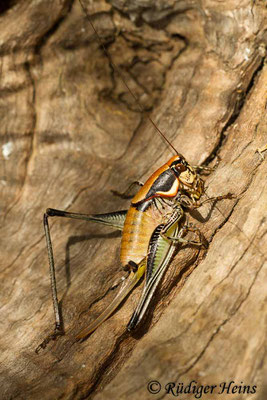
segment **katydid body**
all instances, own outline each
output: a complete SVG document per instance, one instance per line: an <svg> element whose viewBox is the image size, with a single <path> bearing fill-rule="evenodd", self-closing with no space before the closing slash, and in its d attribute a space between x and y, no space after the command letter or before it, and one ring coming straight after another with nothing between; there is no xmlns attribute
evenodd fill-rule
<svg viewBox="0 0 267 400"><path fill-rule="evenodd" d="M128 210L121 211L104 214L92 215L73 213L52 209L48 209L44 216L44 224L49 260L52 294L55 317L55 332L48 336L36 350L44 348L50 340L54 340L58 336L64 334L60 317L56 286L55 269L48 219L55 216L76 219L80 219L99 223L110 226L122 231L121 253L120 257L124 269L129 269L129 276L122 284L117 295L104 312L94 321L77 335L77 340L84 339L106 320L145 274L145 284L140 300L127 326L128 331L134 329L141 321L148 307L155 290L171 260L178 243L191 243L195 245L203 244L199 231L195 228L188 227L183 218L186 208L200 206L199 200L204 190L204 185L195 167L190 166L183 156L177 154L155 172L145 183L134 197ZM188 230L197 232L199 236L199 241L188 241L183 238ZM219 199L232 197L228 195L217 197Z"/></svg>
<svg viewBox="0 0 267 400"><path fill-rule="evenodd" d="M55 316L55 330L36 348L37 352L46 346L49 341L64 333L63 326L60 315L57 294L55 267L48 219L55 216L69 218L86 220L111 226L122 231L121 253L120 257L123 268L129 270L129 276L122 284L115 298L99 317L77 335L77 340L84 339L109 317L127 295L145 274L145 281L143 291L139 302L127 327L128 331L134 329L141 321L150 303L152 297L161 279L173 256L178 243L191 243L195 245L203 244L200 233L197 228L193 228L186 225L185 210L198 207L205 202L227 198L231 198L230 194L216 198L208 199L202 203L198 202L204 192L204 184L198 173L199 167L191 166L176 150L150 117L148 114L147 117L158 133L176 154L165 164L152 174L134 197L128 210L96 215L92 215L73 213L48 208L44 216L44 226L49 260L52 296ZM120 72L119 68L113 63L110 56L102 42L81 0L79 0L100 45L107 56L111 65L120 75L122 80L142 112L144 111L142 106ZM184 238L188 230L195 232L199 237L199 241L189 241ZM209 168L200 167L200 169L209 170Z"/></svg>

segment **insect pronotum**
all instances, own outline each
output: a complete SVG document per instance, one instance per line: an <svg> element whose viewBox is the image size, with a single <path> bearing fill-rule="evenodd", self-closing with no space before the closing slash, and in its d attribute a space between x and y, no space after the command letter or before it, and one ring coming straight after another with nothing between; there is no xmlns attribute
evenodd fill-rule
<svg viewBox="0 0 267 400"><path fill-rule="evenodd" d="M187 211L197 208L207 202L220 200L233 197L230 193L222 196L200 200L204 192L204 183L198 172L204 169L208 172L209 168L192 166L186 160L173 146L150 117L148 118L158 133L176 154L152 174L144 184L138 183L141 187L131 201L128 210L118 211L102 214L83 214L64 211L50 208L46 210L43 220L49 260L52 296L55 316L55 330L37 347L36 352L45 347L49 342L64 333L59 308L57 292L54 260L49 225L49 217L60 217L85 220L111 226L122 231L122 235L120 259L124 269L128 270L128 276L123 282L116 296L103 313L77 335L77 341L85 338L107 319L144 275L145 280L141 298L127 326L129 331L134 329L141 321L150 303L152 297L162 277L172 258L178 244L189 243L197 246L206 245L205 240L197 228L188 224L186 217ZM118 71L124 84L143 113L143 108L118 69L113 63L96 30L84 6L80 0L82 7L101 47L104 51L114 69ZM196 240L189 240L184 237L189 230L197 236Z"/></svg>

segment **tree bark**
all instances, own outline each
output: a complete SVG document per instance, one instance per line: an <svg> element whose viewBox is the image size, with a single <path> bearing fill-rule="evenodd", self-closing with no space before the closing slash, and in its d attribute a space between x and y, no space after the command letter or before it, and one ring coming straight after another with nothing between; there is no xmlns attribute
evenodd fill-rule
<svg viewBox="0 0 267 400"><path fill-rule="evenodd" d="M218 167L205 179L206 194L211 197L232 192L236 198L201 207L198 215L187 215L201 230L210 244L207 250L184 245L179 249L155 295L145 320L134 333L128 333L125 328L141 293L142 285L135 289L120 308L83 343L75 343L75 335L107 306L115 294L108 290L123 274L119 262L120 235L110 229L79 221L50 219L57 277L65 335L52 342L37 356L35 349L54 326L46 248L42 224L42 215L47 207L85 213L103 213L127 208L130 202L113 196L110 189L124 191L133 180L145 180L173 154L140 110L102 50L79 2L75 0L39 1L13 0L0 6L0 34L1 78L0 82L1 158L1 323L0 327L1 399L151 399L147 383L158 380L162 389L152 398L159 399L166 397L166 385L170 382L187 384L194 380L199 385L216 385L213 394L202 394L202 398L252 399L263 400L267 397L266 320L267 237L266 232L267 191L266 183L267 163L264 154L256 151L267 145L267 70L265 58L267 12L263 1L202 1L82 0L104 44L142 106L177 149L193 164L205 163L212 166L219 157ZM232 386L220 396L223 381ZM180 398L197 398L196 393L180 394ZM243 385L255 387L256 394L246 392ZM240 385L235 394L231 391L234 385Z"/></svg>

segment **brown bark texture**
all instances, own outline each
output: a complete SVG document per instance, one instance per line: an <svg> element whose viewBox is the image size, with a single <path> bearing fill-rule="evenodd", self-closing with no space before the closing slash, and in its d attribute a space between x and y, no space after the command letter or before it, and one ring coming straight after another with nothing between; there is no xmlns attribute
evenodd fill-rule
<svg viewBox="0 0 267 400"><path fill-rule="evenodd" d="M267 199L267 167L266 152L258 153L267 143L267 66L265 62L267 35L266 3L262 0L130 0L82 0L113 60L121 69L128 84L145 109L176 148L192 163L213 166L219 158L218 167L205 179L206 194L211 197L232 192L237 197L201 207L196 215L188 215L189 220L199 227L209 243L208 249L185 246L179 248L155 294L145 320L135 332L129 333L125 328L140 296L142 285L138 286L117 311L84 342L77 343L74 336L101 312L110 302L117 290L108 290L123 274L119 261L120 233L97 224L60 218L50 218L58 287L65 333L37 355L34 350L54 328L47 254L41 217L47 207L83 213L99 213L127 209L129 201L114 196L110 190L124 191L134 179L144 181L173 154L142 113L103 53L78 0L9 0L0 4L0 83L1 185L0 354L0 399L166 399L174 396L166 393L165 385L170 382L187 384L194 380L199 385L217 385L213 394L203 393L201 398L211 400L267 399L266 313L267 245L266 225ZM256 386L256 393L231 392L220 394L220 383ZM152 395L148 390L149 381L159 381L162 390ZM198 397L193 392L177 397L191 400ZM160 389L155 383L151 390Z"/></svg>

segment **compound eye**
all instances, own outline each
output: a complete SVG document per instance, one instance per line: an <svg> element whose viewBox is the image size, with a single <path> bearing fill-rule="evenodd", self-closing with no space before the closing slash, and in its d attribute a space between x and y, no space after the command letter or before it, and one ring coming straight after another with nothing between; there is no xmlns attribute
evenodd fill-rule
<svg viewBox="0 0 267 400"><path fill-rule="evenodd" d="M185 171L186 171L187 168L186 167L184 164L176 164L175 166L175 170L179 173L181 173Z"/></svg>

